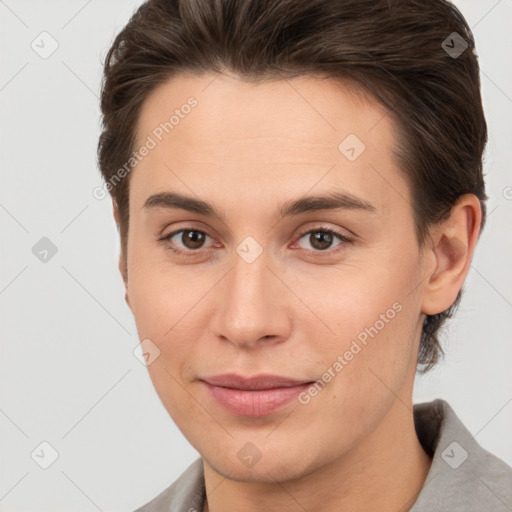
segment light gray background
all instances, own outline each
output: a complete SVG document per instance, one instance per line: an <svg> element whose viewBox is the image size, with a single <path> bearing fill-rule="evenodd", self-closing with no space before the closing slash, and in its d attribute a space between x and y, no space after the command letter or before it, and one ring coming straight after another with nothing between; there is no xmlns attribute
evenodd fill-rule
<svg viewBox="0 0 512 512"><path fill-rule="evenodd" d="M131 511L168 486L199 455L179 432L158 399L145 368L131 353L138 342L134 321L124 301L123 285L117 270L118 240L109 199L95 200L91 190L101 184L95 153L99 129L98 99L102 60L114 37L141 2L133 0L13 1L0 1L0 88L1 118L0 204L1 244L0 299L1 313L0 394L0 511ZM441 397L449 401L465 424L483 446L512 465L512 341L512 240L510 226L512 208L511 137L512 101L512 0L470 0L456 2L473 28L480 60L483 94L490 135L485 166L489 196L489 218L465 287L465 297L456 318L445 331L446 361L426 377L417 379L415 402ZM46 30L60 45L52 55L44 60L30 47L33 40ZM31 248L43 237L48 237L59 250L46 264L35 257ZM51 451L38 448L43 440L53 445L60 457L47 469L43 469L30 457L35 448L41 462Z"/></svg>

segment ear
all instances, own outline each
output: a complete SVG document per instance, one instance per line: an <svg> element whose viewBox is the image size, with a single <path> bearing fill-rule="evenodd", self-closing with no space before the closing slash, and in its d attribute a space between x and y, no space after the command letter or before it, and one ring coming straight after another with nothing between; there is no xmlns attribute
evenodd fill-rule
<svg viewBox="0 0 512 512"><path fill-rule="evenodd" d="M131 307L129 302L128 291L128 281L127 262L126 257L121 246L118 264L118 267L122 277L125 287L125 300L129 307ZM113 214L117 227L119 233L120 231L120 216L118 207L117 202L113 199Z"/></svg>
<svg viewBox="0 0 512 512"><path fill-rule="evenodd" d="M424 281L424 291L422 305L422 312L428 315L432 315L443 312L454 303L467 275L480 231L482 213L479 199L473 194L462 195L453 207L448 219L433 227L430 233L431 243L425 250L427 256L425 260L431 268L429 277Z"/></svg>

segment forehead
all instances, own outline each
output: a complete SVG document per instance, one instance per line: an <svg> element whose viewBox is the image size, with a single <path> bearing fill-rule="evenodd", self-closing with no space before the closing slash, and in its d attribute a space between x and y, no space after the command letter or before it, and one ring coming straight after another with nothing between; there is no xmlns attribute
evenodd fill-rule
<svg viewBox="0 0 512 512"><path fill-rule="evenodd" d="M347 191L365 195L382 195L373 198L378 204L390 191L383 190L384 181L401 180L393 159L394 127L391 117L383 106L346 83L311 76L282 80L251 82L233 76L205 74L201 75L183 74L174 77L155 89L142 105L138 120L136 150L151 139L155 145L136 166L130 179L139 203L149 194L173 185L192 187L196 196L207 192L209 186L217 186L220 192L238 189L275 193L276 184L298 195L317 185L324 187L342 187Z"/></svg>
<svg viewBox="0 0 512 512"><path fill-rule="evenodd" d="M176 114L171 124L173 136L179 132L186 136L187 128L193 129L194 137L204 143L215 142L220 138L230 139L255 138L294 138L299 142L318 146L322 144L330 147L345 134L356 131L370 142L370 132L372 144L382 145L391 142L391 120L386 109L374 100L359 87L349 82L337 82L333 79L307 76L291 79L253 82L229 75L195 74L186 73L175 76L157 87L146 99L139 114L137 134L139 144L142 137L154 130L160 122L168 121L172 115ZM192 97L198 105L190 109L186 106ZM381 129L373 131L377 124L381 124ZM277 139L276 146L283 147ZM187 123L181 122L188 117Z"/></svg>

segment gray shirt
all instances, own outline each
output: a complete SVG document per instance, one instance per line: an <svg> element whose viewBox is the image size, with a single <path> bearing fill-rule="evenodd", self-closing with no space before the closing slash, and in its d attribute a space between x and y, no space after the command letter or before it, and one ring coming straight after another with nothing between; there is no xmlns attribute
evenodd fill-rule
<svg viewBox="0 0 512 512"><path fill-rule="evenodd" d="M414 405L414 420L418 438L426 452L433 457L432 465L422 489L410 512L440 512L475 511L512 512L512 469L498 458L485 450L478 444L456 415L447 402L438 399L432 402ZM202 461L200 457L188 467L175 482L148 503L134 512L202 512L205 498L205 487Z"/></svg>

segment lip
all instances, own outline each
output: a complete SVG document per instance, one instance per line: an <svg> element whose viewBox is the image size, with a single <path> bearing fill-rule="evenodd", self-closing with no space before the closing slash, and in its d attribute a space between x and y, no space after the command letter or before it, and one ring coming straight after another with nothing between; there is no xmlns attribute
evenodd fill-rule
<svg viewBox="0 0 512 512"><path fill-rule="evenodd" d="M245 377L234 374L224 374L200 379L201 384L205 385L211 397L225 409L233 414L253 417L266 416L282 408L310 386L315 381L298 380L275 375L266 374L249 377Z"/></svg>

